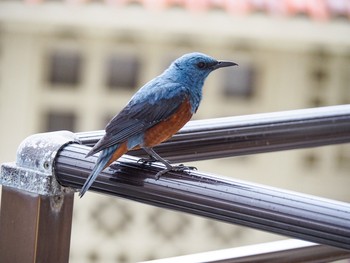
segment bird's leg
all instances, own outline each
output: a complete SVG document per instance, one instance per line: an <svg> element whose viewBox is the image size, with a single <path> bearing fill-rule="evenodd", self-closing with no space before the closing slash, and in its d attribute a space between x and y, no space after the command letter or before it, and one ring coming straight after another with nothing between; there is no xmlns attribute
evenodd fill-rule
<svg viewBox="0 0 350 263"><path fill-rule="evenodd" d="M163 175L170 171L180 171L193 170L197 170L197 168L192 166L186 166L182 164L175 166L171 165L168 161L164 159L155 152L152 148L144 147L143 148L151 157L151 158L156 160L162 163L166 166L166 169L163 170L158 172L155 177L156 177L157 180Z"/></svg>
<svg viewBox="0 0 350 263"><path fill-rule="evenodd" d="M167 168L168 169L169 169L173 167L168 161L164 159L160 156L151 148L147 147L143 147L143 148L146 152L151 158L151 160L153 160L158 161L164 164Z"/></svg>
<svg viewBox="0 0 350 263"><path fill-rule="evenodd" d="M154 162L161 162L167 166L169 164L170 166L170 163L166 160L159 156L152 148L146 147L142 147L142 148L149 156L149 158L140 158L137 163L150 164Z"/></svg>

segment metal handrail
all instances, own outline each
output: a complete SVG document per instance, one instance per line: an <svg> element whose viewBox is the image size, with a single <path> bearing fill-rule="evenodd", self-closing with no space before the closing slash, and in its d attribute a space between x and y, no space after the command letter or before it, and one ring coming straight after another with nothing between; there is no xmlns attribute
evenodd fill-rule
<svg viewBox="0 0 350 263"><path fill-rule="evenodd" d="M306 148L350 142L350 105L341 105L325 107L260 114L192 121L189 123L168 141L154 148L158 153L169 160L177 162L183 162L244 155L294 149ZM93 132L84 132L76 134L84 145L90 146L96 143L103 135L105 131L97 131ZM146 156L142 150L128 152L135 156Z"/></svg>
<svg viewBox="0 0 350 263"><path fill-rule="evenodd" d="M272 242L246 246L213 251L199 253L162 259L147 261L142 263L175 263L179 262L184 263L231 263L254 262L262 263L279 262L298 262L309 263L332 262L336 260L346 259L350 257L350 251L342 250L327 246L294 239L287 239L289 240L276 241Z"/></svg>
<svg viewBox="0 0 350 263"><path fill-rule="evenodd" d="M296 238L346 249L350 249L350 204L265 186L233 179L224 178L195 171L189 173L181 172L170 172L157 180L154 176L160 170L165 168L160 165L154 164L150 166L138 163L138 158L124 155L119 162L101 173L92 186L91 190L161 207L203 216L209 218L250 227ZM90 148L82 145L72 144L66 146L58 155L55 163L56 177L62 185L75 188L80 188L88 176L98 156L84 158Z"/></svg>

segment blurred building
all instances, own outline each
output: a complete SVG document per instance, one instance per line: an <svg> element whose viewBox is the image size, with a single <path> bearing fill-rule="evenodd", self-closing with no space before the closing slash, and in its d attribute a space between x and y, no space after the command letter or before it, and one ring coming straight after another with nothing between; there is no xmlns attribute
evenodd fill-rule
<svg viewBox="0 0 350 263"><path fill-rule="evenodd" d="M203 101L195 118L200 119L350 103L350 0L344 0L249 0L245 1L221 0L146 0L140 1L117 0L95 1L72 0L62 1L46 0L11 1L1 0L0 8L0 162L14 161L17 146L24 138L33 133L65 129L76 131L103 129L107 121L124 106L134 92L146 82L163 71L173 59L187 52L200 51L218 58L237 62L241 66L215 72L206 81ZM281 238L270 234L159 209L131 202L89 193L75 204L71 254L71 262L131 262L268 241ZM202 162L195 164L201 170L344 201L350 201L348 186L350 182L350 145L336 146Z"/></svg>

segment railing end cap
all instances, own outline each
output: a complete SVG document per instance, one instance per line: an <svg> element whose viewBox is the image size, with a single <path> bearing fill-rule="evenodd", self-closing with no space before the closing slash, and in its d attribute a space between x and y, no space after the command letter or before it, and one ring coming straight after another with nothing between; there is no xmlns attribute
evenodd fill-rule
<svg viewBox="0 0 350 263"><path fill-rule="evenodd" d="M32 135L26 138L19 146L17 150L16 163L6 163L1 165L0 176L0 184L3 185L43 195L58 195L68 191L57 182L54 176L54 165L55 157L62 147L70 143L80 143L78 139L74 133L67 131L57 131L55 132L41 133Z"/></svg>

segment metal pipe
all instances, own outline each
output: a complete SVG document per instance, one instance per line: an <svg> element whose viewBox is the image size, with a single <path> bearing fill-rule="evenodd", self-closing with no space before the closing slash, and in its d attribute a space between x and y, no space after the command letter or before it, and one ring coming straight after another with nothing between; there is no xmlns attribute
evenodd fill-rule
<svg viewBox="0 0 350 263"><path fill-rule="evenodd" d="M350 105L335 106L298 110L233 117L193 121L190 122L168 141L163 143L154 149L163 157L171 161L179 162L183 162L260 153L293 149L305 148L335 144L350 142ZM84 145L92 146L103 136L104 131L78 133L77 135ZM129 152L131 155L144 157L145 153L141 150Z"/></svg>
<svg viewBox="0 0 350 263"><path fill-rule="evenodd" d="M101 173L91 188L92 190L133 200L161 207L198 215L230 223L237 224L309 241L345 249L350 249L350 204L265 186L237 180L224 178L195 171L187 172L169 172L158 180L153 177L163 166L155 164L150 166L138 163L138 159L132 156L124 155L119 161ZM98 156L94 156L84 159L90 147L75 144L71 144L64 147L57 155L54 166L57 180L64 186L80 188L90 173Z"/></svg>
<svg viewBox="0 0 350 263"><path fill-rule="evenodd" d="M281 262L296 262L311 263L328 262L350 258L350 251L339 249L332 247L294 239L285 240L272 242L227 249L206 252L182 256L148 261L143 263L175 263L179 262L186 263L227 263L256 262L260 263Z"/></svg>

